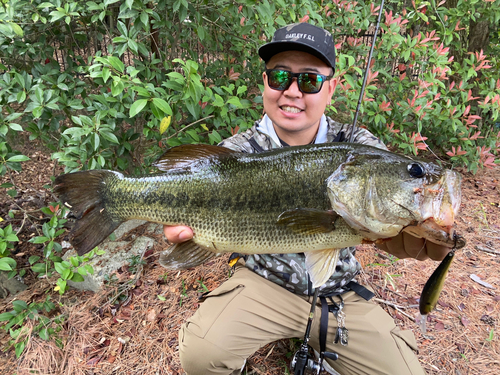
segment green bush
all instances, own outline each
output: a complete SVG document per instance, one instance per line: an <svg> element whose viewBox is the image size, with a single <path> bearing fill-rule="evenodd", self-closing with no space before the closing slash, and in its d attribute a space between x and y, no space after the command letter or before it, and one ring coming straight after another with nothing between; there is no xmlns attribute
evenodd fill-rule
<svg viewBox="0 0 500 375"><path fill-rule="evenodd" d="M0 16L0 56L4 70L0 82L2 161L0 174L24 161L15 150L15 132L26 130L32 139L39 138L53 150L53 158L65 165L67 172L79 169L110 168L139 173L147 171L147 166L165 147L188 143L217 143L223 138L249 127L262 115L260 89L262 64L256 52L259 45L271 37L276 28L294 22L311 22L332 31L338 43L338 67L335 78L337 86L332 116L351 121L356 107L370 41L363 43L360 38L373 31L378 9L372 2L276 1L160 1L54 1L50 2L13 0L6 4ZM479 166L495 166L498 151L498 123L500 84L498 80L498 26L500 2L458 1L456 6L448 8L433 1L415 1L407 10L398 2L386 4L367 88L361 108L360 123L387 142L410 154L429 149L441 155L448 154L451 161L475 172ZM467 55L470 44L463 38L477 23L485 20L489 22L490 43L483 49Z"/></svg>

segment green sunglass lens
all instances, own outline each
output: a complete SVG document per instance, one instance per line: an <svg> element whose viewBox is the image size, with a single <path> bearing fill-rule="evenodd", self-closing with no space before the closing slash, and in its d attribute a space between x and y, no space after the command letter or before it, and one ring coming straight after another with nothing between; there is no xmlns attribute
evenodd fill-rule
<svg viewBox="0 0 500 375"><path fill-rule="evenodd" d="M277 70L270 72L269 79L269 85L273 88L284 90L288 87L291 79L290 73L286 71L282 71Z"/></svg>
<svg viewBox="0 0 500 375"><path fill-rule="evenodd" d="M302 91L308 93L314 93L319 91L319 90L322 86L323 82L323 78L319 75L315 74L305 73L299 77L299 86Z"/></svg>

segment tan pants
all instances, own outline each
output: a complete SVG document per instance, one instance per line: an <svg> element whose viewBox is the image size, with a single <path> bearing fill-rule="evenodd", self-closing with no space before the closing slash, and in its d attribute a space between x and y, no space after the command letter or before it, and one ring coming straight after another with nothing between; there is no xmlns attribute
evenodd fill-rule
<svg viewBox="0 0 500 375"><path fill-rule="evenodd" d="M209 294L198 310L180 329L179 338L180 359L184 370L189 375L230 374L243 366L245 360L260 348L271 342L285 338L303 338L311 305L306 299L292 293L252 272L241 265L237 265L235 274L218 288ZM366 301L353 292L349 292L343 295L346 318L345 324L349 331L348 346L333 343L337 326L336 318L330 312L327 340L327 351L337 352L340 358L336 361L329 361L330 365L341 374L396 375L425 374L412 350L416 350L416 341L411 331L401 331L394 323L393 319L377 305ZM310 345L319 352L319 322L322 308L317 307L311 333Z"/></svg>

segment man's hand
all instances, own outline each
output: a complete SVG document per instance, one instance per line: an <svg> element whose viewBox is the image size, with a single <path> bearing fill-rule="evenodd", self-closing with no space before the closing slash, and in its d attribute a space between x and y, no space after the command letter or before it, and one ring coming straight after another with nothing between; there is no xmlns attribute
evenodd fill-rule
<svg viewBox="0 0 500 375"><path fill-rule="evenodd" d="M431 242L422 238L417 238L406 232L402 232L397 236L381 244L376 245L379 249L383 250L401 259L408 258L412 258L420 260L424 260L429 258L437 261L441 261L447 255L451 248Z"/></svg>
<svg viewBox="0 0 500 375"><path fill-rule="evenodd" d="M164 225L164 233L167 239L171 243L179 243L187 241L193 238L193 232L191 228L186 226L168 226Z"/></svg>

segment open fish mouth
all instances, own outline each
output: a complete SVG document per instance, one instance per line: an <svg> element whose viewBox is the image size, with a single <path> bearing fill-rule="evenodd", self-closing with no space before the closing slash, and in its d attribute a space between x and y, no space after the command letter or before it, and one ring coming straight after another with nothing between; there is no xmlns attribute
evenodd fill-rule
<svg viewBox="0 0 500 375"><path fill-rule="evenodd" d="M447 169L436 183L425 186L419 197L422 221L432 218L436 224L444 228L451 228L454 224L454 220L458 213L461 202L461 196L460 183L461 177L459 174Z"/></svg>

